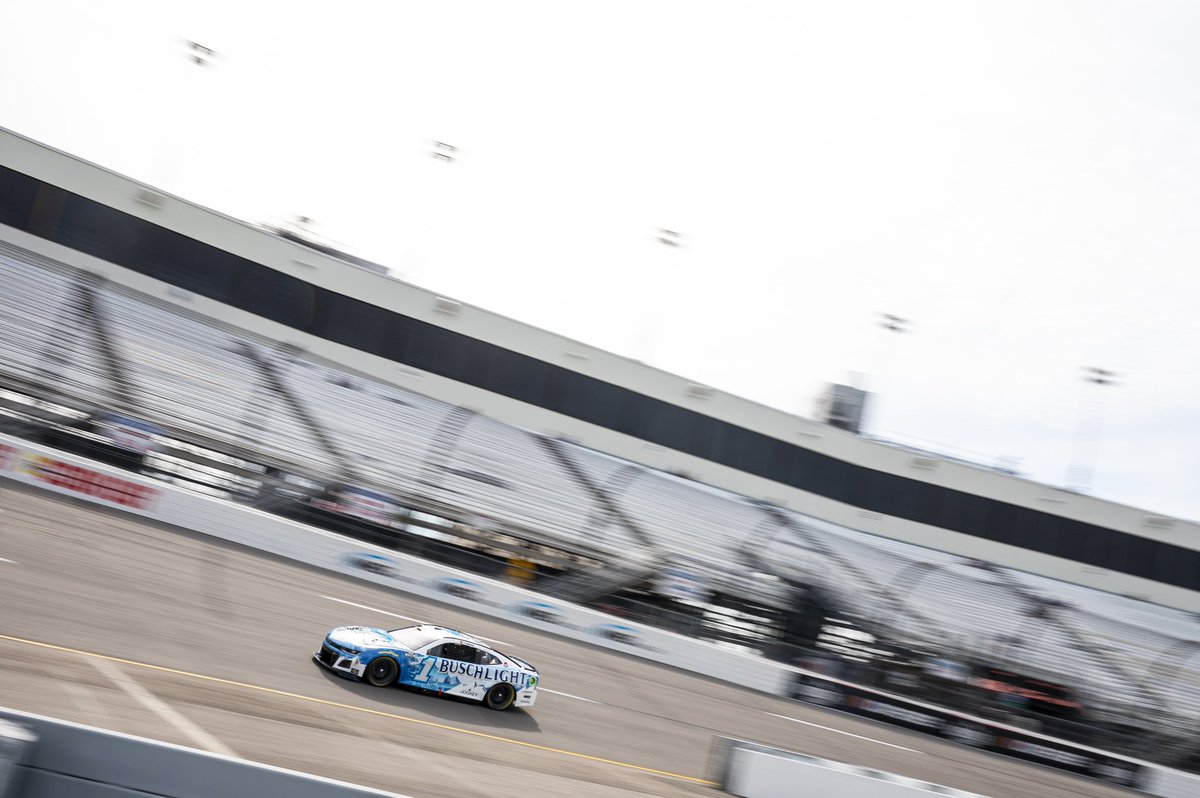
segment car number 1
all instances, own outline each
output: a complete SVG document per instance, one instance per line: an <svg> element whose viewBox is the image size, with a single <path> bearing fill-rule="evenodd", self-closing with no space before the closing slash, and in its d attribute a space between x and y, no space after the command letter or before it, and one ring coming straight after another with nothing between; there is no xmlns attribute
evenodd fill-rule
<svg viewBox="0 0 1200 798"><path fill-rule="evenodd" d="M413 676L413 681L424 682L428 681L437 659L433 657L427 657L423 662L420 671Z"/></svg>

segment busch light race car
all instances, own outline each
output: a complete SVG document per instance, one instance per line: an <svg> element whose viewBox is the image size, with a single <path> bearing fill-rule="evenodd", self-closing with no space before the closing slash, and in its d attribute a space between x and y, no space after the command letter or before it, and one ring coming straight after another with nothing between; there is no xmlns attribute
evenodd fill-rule
<svg viewBox="0 0 1200 798"><path fill-rule="evenodd" d="M514 706L528 707L535 703L539 677L537 669L528 663L500 652L478 639L451 629L424 624L391 630L360 626L338 627L329 632L313 656L319 664L340 675L361 680L380 688L398 684L429 692L477 700L492 709L502 711Z"/></svg>

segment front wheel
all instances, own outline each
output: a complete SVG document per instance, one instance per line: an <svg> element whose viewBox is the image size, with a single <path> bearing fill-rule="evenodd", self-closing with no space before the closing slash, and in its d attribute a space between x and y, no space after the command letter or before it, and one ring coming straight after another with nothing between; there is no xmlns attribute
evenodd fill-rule
<svg viewBox="0 0 1200 798"><path fill-rule="evenodd" d="M499 711L503 711L509 709L516 699L516 691L513 685L503 682L495 685L489 689L484 698L484 703L488 708Z"/></svg>
<svg viewBox="0 0 1200 798"><path fill-rule="evenodd" d="M385 687L395 683L398 673L398 663L390 657L381 656L369 663L364 674L364 680L375 687Z"/></svg>

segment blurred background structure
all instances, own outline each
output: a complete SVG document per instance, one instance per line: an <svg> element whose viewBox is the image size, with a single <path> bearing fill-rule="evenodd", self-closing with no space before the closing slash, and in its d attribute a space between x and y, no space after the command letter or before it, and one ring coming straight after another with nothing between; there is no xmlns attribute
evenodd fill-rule
<svg viewBox="0 0 1200 798"><path fill-rule="evenodd" d="M305 230L255 229L4 131L0 143L0 429L215 496L243 503L706 640L1120 752L1191 767L1200 755L1200 549L1196 525L1016 478L1006 472L859 435L868 391L832 385L814 420L791 416L392 279L379 267L308 238Z"/></svg>

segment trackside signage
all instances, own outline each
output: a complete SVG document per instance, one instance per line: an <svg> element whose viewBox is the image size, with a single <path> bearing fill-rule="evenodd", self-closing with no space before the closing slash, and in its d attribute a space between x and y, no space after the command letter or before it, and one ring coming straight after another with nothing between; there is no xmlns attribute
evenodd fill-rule
<svg viewBox="0 0 1200 798"><path fill-rule="evenodd" d="M160 492L155 488L44 455L24 452L16 461L14 471L39 482L81 495L108 505L143 510L151 510ZM0 461L4 460L4 453L0 451Z"/></svg>
<svg viewBox="0 0 1200 798"><path fill-rule="evenodd" d="M19 452L15 447L4 443L0 443L0 471L4 471L8 469L11 462L15 460Z"/></svg>

